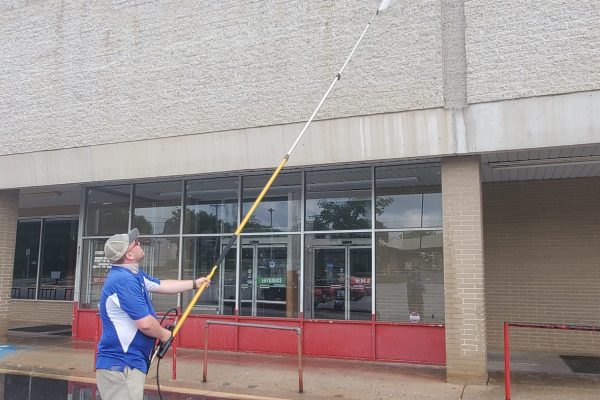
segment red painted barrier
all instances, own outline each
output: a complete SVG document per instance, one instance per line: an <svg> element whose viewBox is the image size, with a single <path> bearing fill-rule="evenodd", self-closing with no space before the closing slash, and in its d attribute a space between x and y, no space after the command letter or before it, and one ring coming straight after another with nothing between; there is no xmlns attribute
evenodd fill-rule
<svg viewBox="0 0 600 400"><path fill-rule="evenodd" d="M445 329L443 325L435 324L399 323L376 321L313 320L299 318L290 319L203 315L190 315L177 336L177 347L201 349L204 343L204 323L207 319L251 323L259 323L286 326L302 326L304 341L304 354L309 356L380 361L405 362L411 363L445 365ZM297 350L282 331L265 336L251 329L237 328L216 325L211 328L210 348L214 350L239 351L272 354L295 354ZM97 310L79 309L75 315L74 324L75 339L84 340L94 340L97 321Z"/></svg>

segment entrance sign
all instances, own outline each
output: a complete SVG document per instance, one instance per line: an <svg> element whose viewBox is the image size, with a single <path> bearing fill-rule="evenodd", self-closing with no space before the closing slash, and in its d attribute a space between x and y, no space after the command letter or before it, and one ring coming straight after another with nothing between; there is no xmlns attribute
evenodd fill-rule
<svg viewBox="0 0 600 400"><path fill-rule="evenodd" d="M280 276L282 277L258 277L257 280L257 285L286 285L286 280L287 280L285 276Z"/></svg>

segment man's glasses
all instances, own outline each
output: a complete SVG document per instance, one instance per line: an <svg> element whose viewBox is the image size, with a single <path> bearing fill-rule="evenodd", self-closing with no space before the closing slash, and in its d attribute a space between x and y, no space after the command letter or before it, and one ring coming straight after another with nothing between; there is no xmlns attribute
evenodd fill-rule
<svg viewBox="0 0 600 400"><path fill-rule="evenodd" d="M132 242L131 247L132 249L138 246L141 246L142 244L143 243L139 240L137 239Z"/></svg>
<svg viewBox="0 0 600 400"><path fill-rule="evenodd" d="M150 241L147 239L137 239L133 242L131 242L135 245L132 247L138 246L145 245L149 244Z"/></svg>

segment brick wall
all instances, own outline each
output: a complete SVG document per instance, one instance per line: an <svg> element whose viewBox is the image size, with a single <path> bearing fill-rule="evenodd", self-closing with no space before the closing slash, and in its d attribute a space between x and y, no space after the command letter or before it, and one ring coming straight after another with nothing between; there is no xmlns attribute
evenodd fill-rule
<svg viewBox="0 0 600 400"><path fill-rule="evenodd" d="M485 307L481 189L480 160L478 156L448 157L442 159L443 234L446 346L446 362L447 380L451 382L485 383L487 378L486 312Z"/></svg>
<svg viewBox="0 0 600 400"><path fill-rule="evenodd" d="M0 135L0 155L56 148L63 148L306 121L343 63L377 6L373 0L247 1L222 2L209 0L191 2L139 1L50 1L11 1L0 4L0 53L4 54L0 68L0 111L4 118ZM376 19L317 118L328 118L430 108L443 105L442 85L441 10L437 0L416 0L398 3Z"/></svg>
<svg viewBox="0 0 600 400"><path fill-rule="evenodd" d="M11 324L15 323L24 325L30 323L31 325L54 324L71 325L73 321L73 302L68 301L18 300L12 300L10 303L11 310L10 319ZM23 316L29 316L29 319L23 319Z"/></svg>
<svg viewBox="0 0 600 400"><path fill-rule="evenodd" d="M0 340L5 340L7 331L10 308L10 303L13 274L14 257L15 249L19 190L12 190L10 191L0 191Z"/></svg>
<svg viewBox="0 0 600 400"><path fill-rule="evenodd" d="M581 178L577 179L507 183L492 183L484 185L484 208L486 304L489 347L498 350L502 347L502 321L591 324L600 326L600 178ZM600 354L600 333L519 329L511 330L511 347L516 350L545 351L572 354Z"/></svg>
<svg viewBox="0 0 600 400"><path fill-rule="evenodd" d="M465 39L466 45L468 102L471 103L600 89L600 26L600 8L597 0L466 0L464 10L466 22Z"/></svg>

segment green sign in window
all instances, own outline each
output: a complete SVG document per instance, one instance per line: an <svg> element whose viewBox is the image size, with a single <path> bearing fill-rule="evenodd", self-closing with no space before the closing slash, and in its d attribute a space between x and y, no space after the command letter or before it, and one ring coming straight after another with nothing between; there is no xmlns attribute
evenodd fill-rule
<svg viewBox="0 0 600 400"><path fill-rule="evenodd" d="M257 285L285 285L286 283L286 277L258 277L257 280Z"/></svg>

